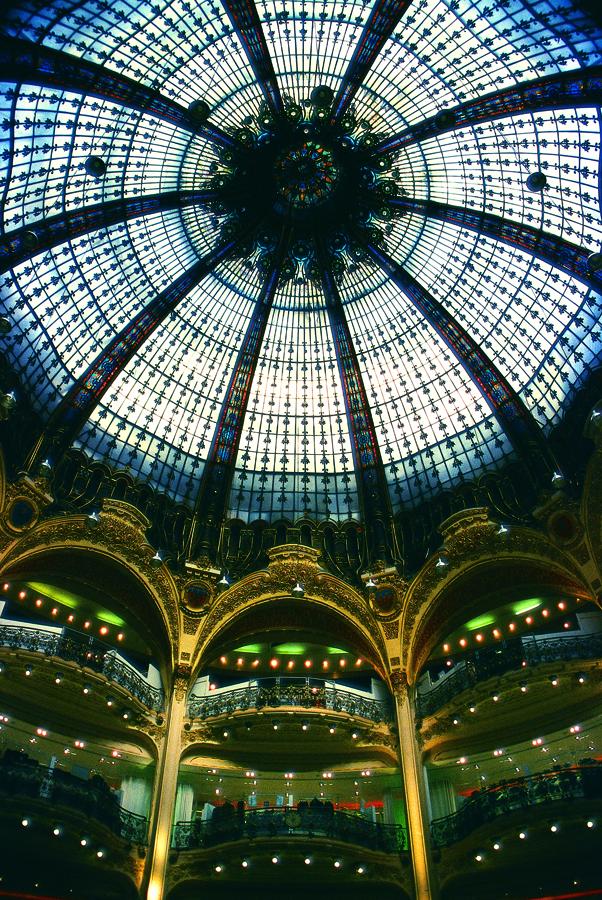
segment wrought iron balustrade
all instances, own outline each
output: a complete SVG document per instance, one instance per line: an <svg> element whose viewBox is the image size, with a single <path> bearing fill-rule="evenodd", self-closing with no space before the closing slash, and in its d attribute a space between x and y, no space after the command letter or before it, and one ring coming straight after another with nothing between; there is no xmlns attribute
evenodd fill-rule
<svg viewBox="0 0 602 900"><path fill-rule="evenodd" d="M431 821L431 837L434 847L445 847L461 840L482 825L496 818L518 810L525 810L536 805L583 798L602 800L602 766L593 761L589 764L573 768L565 768L532 776L519 778L482 791L476 791L456 813Z"/></svg>
<svg viewBox="0 0 602 900"><path fill-rule="evenodd" d="M86 781L60 769L43 767L17 751L7 750L0 762L0 793L5 796L26 797L46 802L48 806L48 815L56 817L58 807L68 807L81 813L107 827L114 833L130 843L145 844L147 839L147 818L124 809L118 803L106 782L97 775Z"/></svg>
<svg viewBox="0 0 602 900"><path fill-rule="evenodd" d="M306 684L291 684L282 679L279 684L265 684L260 678L253 685L199 697L194 695L189 699L189 716L205 719L234 712L238 710L272 708L287 706L345 712L352 715L378 722L393 720L392 706L385 701L369 697L363 697L347 691L331 687Z"/></svg>
<svg viewBox="0 0 602 900"><path fill-rule="evenodd" d="M456 696L479 683L508 672L524 669L523 662L532 667L544 663L597 659L602 658L602 633L576 636L560 636L556 638L540 638L533 636L512 639L502 642L493 649L486 652L476 651L464 655L461 663L457 664L441 681L426 691L419 693L417 697L417 712L419 717L424 717L435 712Z"/></svg>
<svg viewBox="0 0 602 900"><path fill-rule="evenodd" d="M95 638L77 635L70 635L65 632L51 632L40 629L2 624L0 628L0 646L8 647L12 649L43 653L48 656L54 656L66 661L74 662L103 674L110 680L123 687L146 706L151 709L159 711L163 709L163 694L162 690L149 684L139 672L118 657L111 648Z"/></svg>
<svg viewBox="0 0 602 900"><path fill-rule="evenodd" d="M203 822L199 820L177 822L173 827L172 846L177 850L207 848L231 842L257 838L292 837L307 840L333 839L365 848L394 854L406 849L406 834L402 826L373 823L361 817L330 809L301 809L282 807L275 807L239 812L233 808L216 807L210 820Z"/></svg>

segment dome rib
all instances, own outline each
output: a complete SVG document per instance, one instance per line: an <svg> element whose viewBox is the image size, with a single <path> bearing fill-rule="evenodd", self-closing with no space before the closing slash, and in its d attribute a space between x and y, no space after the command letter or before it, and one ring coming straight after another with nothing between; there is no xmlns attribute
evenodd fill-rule
<svg viewBox="0 0 602 900"><path fill-rule="evenodd" d="M538 424L517 394L486 353L446 309L401 266L383 251L372 244L368 244L367 248L373 258L389 275L392 280L409 298L425 318L437 331L459 360L486 400L535 483L548 484L552 475L559 467Z"/></svg>
<svg viewBox="0 0 602 900"><path fill-rule="evenodd" d="M219 245L212 251L200 259L148 303L108 344L75 382L53 412L40 437L28 457L25 466L28 471L34 470L40 461L47 458L52 466L57 463L81 430L108 389L125 367L156 329L190 291L195 286L223 260L235 251L242 238L238 237Z"/></svg>
<svg viewBox="0 0 602 900"><path fill-rule="evenodd" d="M187 544L186 558L191 560L210 553L215 555L219 541L219 530L225 520L231 487L235 472L236 457L240 444L244 419L247 411L251 386L255 374L268 320L278 286L280 271L288 246L290 234L289 224L285 222L273 259L256 302L234 364L232 374L221 407L195 501L193 521Z"/></svg>
<svg viewBox="0 0 602 900"><path fill-rule="evenodd" d="M50 250L70 240L129 220L167 211L211 202L215 195L213 191L182 190L107 201L96 205L70 210L58 215L42 219L16 230L7 232L4 239L0 239L0 274L41 253Z"/></svg>
<svg viewBox="0 0 602 900"><path fill-rule="evenodd" d="M459 105L447 108L381 141L374 149L374 155L393 153L410 145L458 128L474 125L523 112L534 112L589 105L598 106L602 101L602 66L598 65L561 74L556 74L491 93Z"/></svg>
<svg viewBox="0 0 602 900"><path fill-rule="evenodd" d="M235 140L218 127L200 122L185 108L156 91L102 66L67 53L18 38L3 36L0 45L0 81L17 82L74 91L80 93L119 103L129 108L138 110L189 131L201 133L223 147L235 147Z"/></svg>
<svg viewBox="0 0 602 900"><path fill-rule="evenodd" d="M390 198L389 203L393 206L413 212L466 229L474 231L525 251L543 260L592 287L602 290L602 273L591 271L588 262L591 251L567 241L560 237L523 223L515 223L494 214L443 203L438 201L401 198Z"/></svg>
<svg viewBox="0 0 602 900"><path fill-rule="evenodd" d="M322 256L321 263L322 283L328 317L343 390L346 416L350 435L359 496L359 502L367 538L366 546L368 558L363 563L370 565L377 560L391 562L399 560L390 496L371 411L354 344L334 277L327 267Z"/></svg>
<svg viewBox="0 0 602 900"><path fill-rule="evenodd" d="M284 111L284 104L265 38L262 26L255 5L249 0L222 0L222 4L231 21L237 35L243 44L248 60L261 88L268 106L274 116L282 115Z"/></svg>
<svg viewBox="0 0 602 900"><path fill-rule="evenodd" d="M331 119L332 123L340 121L349 107L358 89L361 85L383 46L394 30L412 3L412 0L376 0L357 43L334 100L332 108Z"/></svg>

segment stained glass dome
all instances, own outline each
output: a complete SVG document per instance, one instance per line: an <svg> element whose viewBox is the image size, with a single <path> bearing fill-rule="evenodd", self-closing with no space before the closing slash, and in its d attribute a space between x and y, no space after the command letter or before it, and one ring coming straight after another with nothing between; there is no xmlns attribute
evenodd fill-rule
<svg viewBox="0 0 602 900"><path fill-rule="evenodd" d="M538 0L260 0L253 6L244 0L22 0L5 15L2 49L2 238L4 351L44 429L27 462L31 470L54 465L70 446L148 483L178 502L210 504L210 494L225 491L223 514L240 520L351 519L396 513L517 458L551 477L555 467L546 439L600 359L600 127L602 31L579 6Z"/></svg>

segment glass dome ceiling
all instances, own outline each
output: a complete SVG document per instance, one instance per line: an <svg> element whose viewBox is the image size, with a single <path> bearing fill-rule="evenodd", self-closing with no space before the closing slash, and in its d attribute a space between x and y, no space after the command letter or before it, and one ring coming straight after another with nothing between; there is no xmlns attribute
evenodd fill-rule
<svg viewBox="0 0 602 900"><path fill-rule="evenodd" d="M147 481L176 500L193 502L218 483L228 485L224 513L242 519L355 517L386 506L394 512L541 446L582 382L600 359L600 126L602 33L578 8L544 1L263 0L253 7L243 0L39 2L28 0L5 15L2 51L2 299L10 330L2 339L8 359L47 428L29 463L56 462L69 444Z"/></svg>

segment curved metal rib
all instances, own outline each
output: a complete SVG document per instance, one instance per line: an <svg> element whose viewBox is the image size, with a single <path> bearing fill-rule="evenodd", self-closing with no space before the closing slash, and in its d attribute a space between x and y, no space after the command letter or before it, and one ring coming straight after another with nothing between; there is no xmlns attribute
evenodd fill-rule
<svg viewBox="0 0 602 900"><path fill-rule="evenodd" d="M187 544L187 559L193 559L217 550L219 530L226 513L230 489L234 475L234 468L250 393L268 320L277 288L282 263L290 237L290 229L287 223L283 229L273 263L257 299L237 356L215 428L196 499L193 522Z"/></svg>
<svg viewBox="0 0 602 900"><path fill-rule="evenodd" d="M0 42L0 80L10 83L18 82L73 91L111 101L156 117L189 131L202 132L218 144L227 147L236 146L236 141L220 129L209 124L198 124L186 109L161 94L107 68L63 52L17 38L3 38Z"/></svg>
<svg viewBox="0 0 602 900"><path fill-rule="evenodd" d="M230 19L235 30L243 45L250 64L261 88L269 108L275 116L281 115L284 110L283 102L259 17L255 4L249 0L222 0L222 4Z"/></svg>
<svg viewBox="0 0 602 900"><path fill-rule="evenodd" d="M602 104L602 66L598 66L546 77L515 87L505 89L445 110L418 123L381 142L374 150L375 154L392 153L406 146L454 129L519 113L598 105Z"/></svg>
<svg viewBox="0 0 602 900"><path fill-rule="evenodd" d="M25 464L26 470L32 470L41 459L46 457L55 465L70 445L110 386L139 349L167 316L202 278L208 274L235 249L242 238L238 237L217 247L195 263L168 287L149 302L109 343L76 381L52 413L43 433L32 450Z"/></svg>
<svg viewBox="0 0 602 900"><path fill-rule="evenodd" d="M476 211L431 200L415 200L400 198L392 198L389 202L393 206L468 229L524 250L590 285L594 286L598 289L602 288L602 272L591 272L588 263L588 258L592 251L571 243L558 236L553 235L523 223L511 222L496 215L482 211Z"/></svg>
<svg viewBox="0 0 602 900"><path fill-rule="evenodd" d="M344 114L383 46L411 4L412 0L376 0L359 39L333 103L331 118L333 122L339 120Z"/></svg>
<svg viewBox="0 0 602 900"><path fill-rule="evenodd" d="M559 468L538 424L520 398L479 345L442 305L403 268L384 252L372 244L366 244L367 250L389 275L395 284L404 292L450 348L466 370L487 401L502 427L536 483L549 482L549 476Z"/></svg>
<svg viewBox="0 0 602 900"><path fill-rule="evenodd" d="M115 200L69 211L41 220L4 235L0 240L0 274L37 255L69 240L125 221L159 212L210 202L215 196L214 191L172 191L156 194Z"/></svg>
<svg viewBox="0 0 602 900"><path fill-rule="evenodd" d="M345 408L351 441L362 516L366 528L371 538L368 549L372 551L369 563L379 559L391 562L399 560L389 489L371 412L357 356L338 290L334 279L324 262L320 260L322 283L344 397Z"/></svg>

